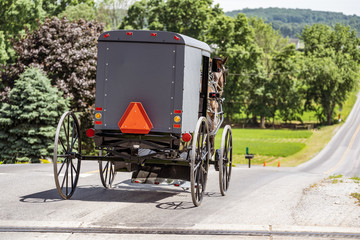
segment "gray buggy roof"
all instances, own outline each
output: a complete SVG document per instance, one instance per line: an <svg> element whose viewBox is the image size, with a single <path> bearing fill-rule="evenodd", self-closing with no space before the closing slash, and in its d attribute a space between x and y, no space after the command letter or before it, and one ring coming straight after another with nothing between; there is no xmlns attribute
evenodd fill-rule
<svg viewBox="0 0 360 240"><path fill-rule="evenodd" d="M197 48L206 51L210 53L211 51L210 47L205 43L190 37L181 34L170 32L161 31L141 30L116 30L112 31L103 32L98 39L99 42L109 41L112 42L133 42L152 43L175 44L185 45Z"/></svg>

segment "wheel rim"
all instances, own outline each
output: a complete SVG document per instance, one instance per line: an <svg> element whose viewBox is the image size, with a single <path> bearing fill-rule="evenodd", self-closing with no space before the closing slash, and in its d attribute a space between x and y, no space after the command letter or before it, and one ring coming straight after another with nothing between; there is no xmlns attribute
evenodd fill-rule
<svg viewBox="0 0 360 240"><path fill-rule="evenodd" d="M221 145L221 156L219 160L219 177L220 191L223 196L225 196L227 191L228 190L231 176L232 164L232 134L230 126L227 125L224 130L223 133Z"/></svg>
<svg viewBox="0 0 360 240"><path fill-rule="evenodd" d="M115 169L114 163L111 161L99 161L99 168L101 181L104 187L108 189L111 189L116 174ZM99 156L102 156L102 151L100 151Z"/></svg>
<svg viewBox="0 0 360 240"><path fill-rule="evenodd" d="M80 158L81 154L81 139L79 125L76 116L71 112L65 112L61 118L58 125L55 138L54 147L53 165L54 171L55 182L57 190L63 199L69 199L73 195L77 185L79 177L80 172L81 160Z"/></svg>
<svg viewBox="0 0 360 240"><path fill-rule="evenodd" d="M210 149L209 148L209 139L208 128L207 124L206 119L202 117L199 120L195 132L192 145L192 149L190 173L191 189L192 200L195 206L199 206L203 198L205 192L208 174Z"/></svg>

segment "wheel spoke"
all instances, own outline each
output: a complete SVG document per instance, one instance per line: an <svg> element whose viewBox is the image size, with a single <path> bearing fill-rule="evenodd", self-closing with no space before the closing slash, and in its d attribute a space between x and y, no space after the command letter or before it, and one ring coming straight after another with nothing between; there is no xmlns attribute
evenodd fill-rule
<svg viewBox="0 0 360 240"><path fill-rule="evenodd" d="M113 168L112 163L110 163L109 176L109 182L108 180L109 187L111 184L111 183L113 176Z"/></svg>
<svg viewBox="0 0 360 240"><path fill-rule="evenodd" d="M66 195L68 195L68 179L69 181L68 176L69 163L68 161L67 165L65 177L66 177Z"/></svg>
<svg viewBox="0 0 360 240"><path fill-rule="evenodd" d="M76 142L78 138L78 132L75 137L72 141L71 148L70 149L72 150L70 150L72 153L74 145Z"/></svg>
<svg viewBox="0 0 360 240"><path fill-rule="evenodd" d="M67 152L67 149L66 149L60 136L59 135L59 140L63 148L65 153Z"/></svg>
<svg viewBox="0 0 360 240"><path fill-rule="evenodd" d="M105 180L104 178L105 182L106 182L108 174L109 160L106 164L105 169L104 167L105 175Z"/></svg>
<svg viewBox="0 0 360 240"><path fill-rule="evenodd" d="M68 145L70 142L70 118L68 115L67 122L67 130L68 135L67 138L68 136L67 141Z"/></svg>
<svg viewBox="0 0 360 240"><path fill-rule="evenodd" d="M71 159L70 163L71 162L70 170L71 172L71 190L73 187L74 182L73 173L73 166L72 168L73 164Z"/></svg>
<svg viewBox="0 0 360 240"><path fill-rule="evenodd" d="M61 187L62 189L64 186L64 185L66 178L68 167L67 169L68 166L67 161L69 160L66 160L66 165L67 165L64 175Z"/></svg>
<svg viewBox="0 0 360 240"><path fill-rule="evenodd" d="M58 177L62 169L67 161L67 159L65 159L62 164L59 171L58 171L57 175Z"/></svg>
<svg viewBox="0 0 360 240"><path fill-rule="evenodd" d="M201 162L199 162L195 165L194 170L194 172L197 171L200 166Z"/></svg>
<svg viewBox="0 0 360 240"><path fill-rule="evenodd" d="M78 172L74 165L72 161L71 160L72 169L76 172L74 173L78 174Z"/></svg>
<svg viewBox="0 0 360 240"><path fill-rule="evenodd" d="M199 175L200 173L200 169L198 169L198 171L196 173L196 183L197 187L196 190L196 194L199 202L201 200L200 187L201 187L200 183L200 179Z"/></svg>

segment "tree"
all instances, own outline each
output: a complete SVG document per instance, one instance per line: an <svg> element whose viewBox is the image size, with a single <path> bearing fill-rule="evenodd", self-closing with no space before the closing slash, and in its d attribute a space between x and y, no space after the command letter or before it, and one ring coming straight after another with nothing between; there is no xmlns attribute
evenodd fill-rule
<svg viewBox="0 0 360 240"><path fill-rule="evenodd" d="M63 99L62 94L56 88L51 86L50 80L44 74L40 69L34 68L27 68L15 82L14 88L10 91L9 98L7 103L3 103L0 109L0 160L7 162L39 162L39 158L43 158L51 156L53 151L53 143L56 130L57 122L63 112L67 110L67 102Z"/></svg>
<svg viewBox="0 0 360 240"><path fill-rule="evenodd" d="M297 38L301 33L305 26L309 26L320 23L332 27L339 23L346 26L350 26L354 29L360 34L360 17L355 15L349 16L342 13L330 12L318 11L314 11L307 9L264 8L252 9L248 9L244 8L246 9L231 11L233 12L225 12L229 16L235 16L239 13L243 13L250 17L256 17L264 19L264 22L271 23L274 29L279 31L282 36L285 37Z"/></svg>
<svg viewBox="0 0 360 240"><path fill-rule="evenodd" d="M131 4L134 0L101 0L103 1L99 1L96 5L96 10L97 20L100 22L105 23L105 27L107 30L111 30L118 29L122 20L127 14L127 10Z"/></svg>
<svg viewBox="0 0 360 240"><path fill-rule="evenodd" d="M37 27L37 20L42 21L45 16L45 12L42 7L42 0L24 0L20 1L8 0L0 0L0 31L2 31L4 35L4 42L7 56L14 60L15 56L12 46L11 39L18 39L19 35L23 35L25 32L25 28L31 30Z"/></svg>
<svg viewBox="0 0 360 240"><path fill-rule="evenodd" d="M276 111L279 111L279 115L285 122L289 121L296 120L302 121L300 117L302 113L303 109L303 105L302 101L304 97L302 93L303 93L303 83L298 77L301 65L303 58L301 54L295 50L295 45L291 44L284 48L281 52L274 56L273 64L272 83L271 85L275 87L272 88L273 95L275 96L275 110L272 114L274 118Z"/></svg>
<svg viewBox="0 0 360 240"><path fill-rule="evenodd" d="M272 28L271 24L265 23L262 19L254 18L250 18L249 23L254 30L254 39L257 45L261 49L259 55L258 64L256 68L255 73L250 75L250 80L248 83L248 94L250 97L248 101L248 110L253 116L255 121L255 116L260 116L260 127L265 129L265 124L266 118L275 118L275 114L279 110L280 102L280 83L286 86L286 81L290 81L290 79L283 76L279 71L282 67L273 60L279 55L279 59L286 60L285 58L290 56L295 50L294 48L288 48L287 38L285 39L276 31ZM289 51L290 54L285 54L284 51ZM286 97L283 93L282 97Z"/></svg>
<svg viewBox="0 0 360 240"><path fill-rule="evenodd" d="M8 67L2 74L3 83L8 87L12 88L15 79L29 66L35 66L45 71L54 84L63 92L65 97L71 99L71 109L77 111L87 111L94 103L94 93L96 73L97 43L97 38L102 32L103 26L99 23L80 20L77 22L71 22L66 19L51 18L53 19L46 19L34 32L27 32L27 36L14 43L14 48L18 56L16 63Z"/></svg>
<svg viewBox="0 0 360 240"><path fill-rule="evenodd" d="M132 28L135 29L140 29L163 30L185 34L186 35L201 40L205 40L205 31L210 25L211 19L217 11L213 10L219 6L212 7L212 0L166 0L168 1L160 0L143 0L133 4L128 10L128 14L124 19L119 28L126 29Z"/></svg>
<svg viewBox="0 0 360 240"><path fill-rule="evenodd" d="M59 15L59 17L60 19L64 17L72 21L82 19L90 21L96 19L95 11L94 8L85 3L80 3L82 4L74 5L70 5L66 7L65 11L61 12Z"/></svg>
<svg viewBox="0 0 360 240"><path fill-rule="evenodd" d="M44 0L42 3L42 7L46 12L48 17L56 16L60 14L62 12L69 6L75 6L79 4L84 3L94 8L95 2L94 0Z"/></svg>
<svg viewBox="0 0 360 240"><path fill-rule="evenodd" d="M45 19L44 24L40 24L38 28L32 32L28 32L26 37L14 43L14 49L19 57L14 65L6 66L6 69L0 73L3 83L7 89L11 89L14 84L14 80L29 66L37 67L43 70L51 80L52 85L56 85L63 93L65 98L70 98L70 108L72 111L81 112L80 120L84 130L93 126L92 121L93 111L92 113L95 97L95 87L97 56L97 39L103 30L103 25L96 22L92 22L81 20L74 22L64 19L53 18L51 19ZM3 90L3 95L9 92ZM84 150L88 150L93 149L90 145L88 149Z"/></svg>
<svg viewBox="0 0 360 240"><path fill-rule="evenodd" d="M313 56L309 56L306 60L305 64L306 68L300 73L307 85L306 98L306 105L308 109L312 109L316 111L319 121L323 123L331 124L334 116L334 111L336 104L341 105L346 99L347 93L351 90L354 85L353 76L356 73L350 73L339 68L332 58L328 57L323 57L321 58ZM348 61L346 59L342 59L344 61ZM346 78L343 74L347 75Z"/></svg>
<svg viewBox="0 0 360 240"><path fill-rule="evenodd" d="M302 37L305 43L306 65L306 69L302 73L302 79L307 83L306 94L306 103L305 107L308 109L314 109L317 111L319 120L324 123L331 124L336 104L341 106L346 99L347 94L351 91L356 82L358 75L358 66L360 54L358 50L359 40L356 36L355 32L348 27L337 24L334 29L321 24L317 24L310 27L306 27L303 32Z"/></svg>
<svg viewBox="0 0 360 240"><path fill-rule="evenodd" d="M147 23L146 19L148 18L149 12L148 14L149 9L148 7L153 2L149 2L149 0L142 0L136 2L132 5L129 8L128 13L124 20L119 27L121 29L144 29L147 27Z"/></svg>
<svg viewBox="0 0 360 240"><path fill-rule="evenodd" d="M3 31L0 31L0 64L5 64L6 62L9 58L8 54L7 53L6 48L5 39Z"/></svg>
<svg viewBox="0 0 360 240"><path fill-rule="evenodd" d="M232 116L240 111L244 111L249 116L249 107L252 101L252 95L255 82L250 80L251 76L258 73L260 66L260 58L262 54L262 50L258 46L255 41L255 36L254 29L249 25L248 20L244 14L240 14L233 20L228 20L231 24L229 30L233 29L233 32L228 32L229 39L223 40L220 31L219 34L220 36L213 39L218 39L218 42L214 42L219 46L217 54L226 56L230 56L227 65L232 74L227 79L224 92L224 96L227 100L224 105L227 121L233 121ZM209 31L213 28L214 24L213 24ZM219 26L215 26L216 29Z"/></svg>

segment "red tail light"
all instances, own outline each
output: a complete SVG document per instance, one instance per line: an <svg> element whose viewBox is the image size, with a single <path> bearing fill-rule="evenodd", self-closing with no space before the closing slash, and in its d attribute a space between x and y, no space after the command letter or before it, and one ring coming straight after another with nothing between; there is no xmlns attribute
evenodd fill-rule
<svg viewBox="0 0 360 240"><path fill-rule="evenodd" d="M95 135L95 130L91 128L86 131L86 135L90 138L94 137Z"/></svg>
<svg viewBox="0 0 360 240"><path fill-rule="evenodd" d="M191 141L192 137L191 134L187 133L185 133L182 135L182 139L184 142L188 142Z"/></svg>
<svg viewBox="0 0 360 240"><path fill-rule="evenodd" d="M106 38L110 36L110 34L108 33L106 34L102 37Z"/></svg>
<svg viewBox="0 0 360 240"><path fill-rule="evenodd" d="M151 33L151 36L155 36L153 37L157 36L157 33Z"/></svg>
<svg viewBox="0 0 360 240"><path fill-rule="evenodd" d="M128 36L132 36L133 34L133 32L128 32L126 33Z"/></svg>
<svg viewBox="0 0 360 240"><path fill-rule="evenodd" d="M179 37L175 35L174 38L176 40L180 40L180 38Z"/></svg>

